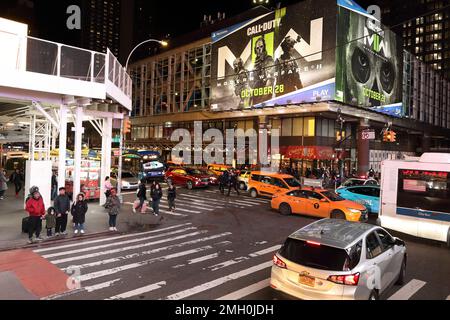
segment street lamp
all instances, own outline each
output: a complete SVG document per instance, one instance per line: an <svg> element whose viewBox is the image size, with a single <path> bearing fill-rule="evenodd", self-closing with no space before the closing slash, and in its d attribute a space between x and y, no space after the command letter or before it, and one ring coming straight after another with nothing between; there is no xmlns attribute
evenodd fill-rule
<svg viewBox="0 0 450 320"><path fill-rule="evenodd" d="M135 50L139 48L141 46L147 43L152 42L156 42L160 44L160 45L164 47L168 46L168 42L166 41L153 39L149 39L140 43L136 46L134 48L130 53L127 59L125 69L126 71L128 68L129 61L131 57Z"/></svg>

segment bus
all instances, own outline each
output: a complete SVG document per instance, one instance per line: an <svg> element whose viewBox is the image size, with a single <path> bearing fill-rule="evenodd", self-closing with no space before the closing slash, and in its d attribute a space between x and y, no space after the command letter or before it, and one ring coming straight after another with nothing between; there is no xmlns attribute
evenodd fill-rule
<svg viewBox="0 0 450 320"><path fill-rule="evenodd" d="M161 156L159 152L154 151L138 150L126 150L123 155L123 170L131 172L135 174L140 179L146 179L147 181L156 180L164 180L165 168L163 161L161 160Z"/></svg>
<svg viewBox="0 0 450 320"><path fill-rule="evenodd" d="M419 158L412 158L408 160L386 160L382 164L381 191L379 225L386 228L421 238L434 240L446 243L450 248L450 154L426 153Z"/></svg>

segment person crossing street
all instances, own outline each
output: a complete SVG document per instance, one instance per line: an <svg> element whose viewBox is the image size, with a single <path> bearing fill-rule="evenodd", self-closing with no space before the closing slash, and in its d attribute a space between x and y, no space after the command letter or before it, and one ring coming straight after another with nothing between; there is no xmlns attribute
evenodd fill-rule
<svg viewBox="0 0 450 320"><path fill-rule="evenodd" d="M226 169L226 171L224 171L220 177L219 188L219 189L222 195L223 194L225 193L225 189L228 184L229 180L229 173Z"/></svg>
<svg viewBox="0 0 450 320"><path fill-rule="evenodd" d="M162 190L159 184L156 184L154 188L151 192L152 204L152 208L155 216L159 216L159 210L160 202L162 198L163 195Z"/></svg>
<svg viewBox="0 0 450 320"><path fill-rule="evenodd" d="M229 176L228 188L228 192L227 196L230 196L231 190L234 189L239 197L240 194L238 188L238 176L236 172L237 171L232 171Z"/></svg>
<svg viewBox="0 0 450 320"><path fill-rule="evenodd" d="M174 212L176 208L175 204L176 196L176 189L174 185L172 184L170 184L168 190L168 199L169 209L170 211Z"/></svg>

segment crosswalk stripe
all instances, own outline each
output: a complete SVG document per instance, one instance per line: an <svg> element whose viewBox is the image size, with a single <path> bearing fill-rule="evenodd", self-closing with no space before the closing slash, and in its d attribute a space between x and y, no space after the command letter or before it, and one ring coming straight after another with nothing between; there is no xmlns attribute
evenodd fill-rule
<svg viewBox="0 0 450 320"><path fill-rule="evenodd" d="M216 299L217 300L238 300L248 296L270 286L270 278L269 278L247 287L234 292L220 298Z"/></svg>
<svg viewBox="0 0 450 320"><path fill-rule="evenodd" d="M115 274L124 271L138 268L146 266L155 262L160 262L181 257L199 253L205 251L214 249L211 245L189 250L173 254L161 257L154 258L147 260L118 267L99 271L83 275L79 277L80 281L86 281L95 279Z"/></svg>
<svg viewBox="0 0 450 320"><path fill-rule="evenodd" d="M196 214L200 214L201 212L202 211L198 211L192 210L184 209L177 207L177 210L183 212L191 213ZM169 209L169 206L163 205L161 203L160 207L167 209ZM209 209L207 210L211 210L213 209Z"/></svg>
<svg viewBox="0 0 450 320"><path fill-rule="evenodd" d="M253 258L253 257L257 257L270 253L274 253L280 249L281 247L281 245L275 245L277 246L273 246L273 247L250 254L249 256Z"/></svg>
<svg viewBox="0 0 450 320"><path fill-rule="evenodd" d="M408 300L424 286L426 285L426 282L414 279L407 284L399 290L392 296L387 300Z"/></svg>
<svg viewBox="0 0 450 320"><path fill-rule="evenodd" d="M224 200L214 199L209 200L212 201L223 204L228 205L237 205L242 206L251 207L254 205L248 204L244 204L234 203L234 201L232 200L226 201ZM183 196L192 199L191 201L203 203L209 203L205 200L200 200L199 198L198 200L196 196L186 195ZM204 198L203 198L201 199L206 199Z"/></svg>
<svg viewBox="0 0 450 320"><path fill-rule="evenodd" d="M212 254L201 257L194 259L188 261L188 265L190 265L202 262L213 259L217 258L219 256L218 253L213 253L215 254Z"/></svg>
<svg viewBox="0 0 450 320"><path fill-rule="evenodd" d="M167 236L169 236L185 232L191 230L196 230L196 227L189 227L187 228L156 235L148 237L140 238L124 241L119 242L115 242L103 245L84 248L68 251L64 251L52 254L44 255L43 258L47 259L61 256L72 255L79 253L97 250L115 246L118 246L133 243L146 241Z"/></svg>
<svg viewBox="0 0 450 320"><path fill-rule="evenodd" d="M160 212L164 214L178 217L188 217L188 215L176 213L177 212L166 211L168 210L162 210L161 208Z"/></svg>
<svg viewBox="0 0 450 320"><path fill-rule="evenodd" d="M206 231L199 231L175 237L163 239L158 241L120 248L112 250L105 251L93 253L85 255L72 257L51 261L51 263L56 265L75 261L84 260L97 257L119 253L127 251L149 247L168 242L184 239L208 233ZM180 247L173 244L173 246L163 247L165 248L159 248L151 252L152 253L159 252L170 247ZM94 263L77 266L80 268L84 268L98 265L100 264ZM130 257L137 257L141 254L136 254L134 255L130 255Z"/></svg>
<svg viewBox="0 0 450 320"><path fill-rule="evenodd" d="M71 248L81 246L93 244L105 242L122 239L139 236L145 236L143 235L153 234L174 229L189 226L193 224L191 223L184 223L186 224L181 224L160 229L141 233L137 234L129 234L120 236L101 239L89 241L86 241L78 243L53 247L35 250L32 252L37 253L41 253L51 251L55 251L55 250Z"/></svg>
<svg viewBox="0 0 450 320"><path fill-rule="evenodd" d="M141 288L123 293L112 297L105 300L117 300L130 298L141 295L145 293L151 292L159 289L166 285L166 281L164 281L154 284Z"/></svg>
<svg viewBox="0 0 450 320"><path fill-rule="evenodd" d="M215 206L203 203L201 204L197 203L193 203L189 202L192 200L188 199L178 199L186 201L188 202L184 202L178 201L176 203L177 207L183 207L192 208L193 205L196 209L202 209L206 210L215 209L224 209L224 207ZM164 200L160 203L168 204L168 200Z"/></svg>
<svg viewBox="0 0 450 320"><path fill-rule="evenodd" d="M179 300L187 298L224 284L231 281L236 280L254 273L271 267L273 263L271 262L266 262L249 268L220 278L214 280L194 287L171 295L165 298L167 300Z"/></svg>
<svg viewBox="0 0 450 320"><path fill-rule="evenodd" d="M109 281L102 283L96 285L90 286L83 288L85 292L91 293L100 290L105 289L110 287L121 280L121 278L110 281Z"/></svg>

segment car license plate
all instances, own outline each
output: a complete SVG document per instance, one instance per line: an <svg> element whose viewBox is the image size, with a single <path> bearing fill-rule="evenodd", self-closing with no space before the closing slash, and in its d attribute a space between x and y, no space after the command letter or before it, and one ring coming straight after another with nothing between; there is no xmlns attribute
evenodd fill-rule
<svg viewBox="0 0 450 320"><path fill-rule="evenodd" d="M311 277L305 276L300 275L299 278L299 283L303 285L305 285L311 287L315 287L315 278Z"/></svg>

